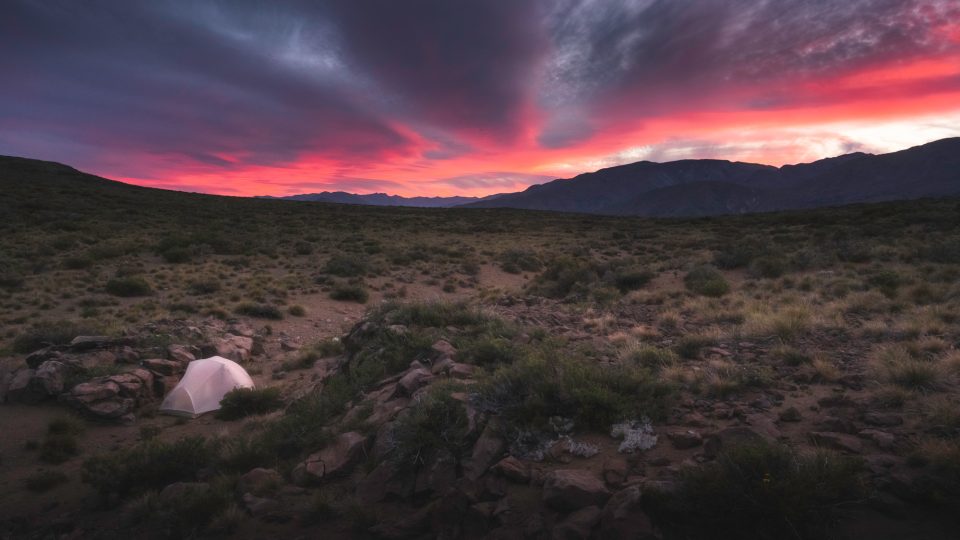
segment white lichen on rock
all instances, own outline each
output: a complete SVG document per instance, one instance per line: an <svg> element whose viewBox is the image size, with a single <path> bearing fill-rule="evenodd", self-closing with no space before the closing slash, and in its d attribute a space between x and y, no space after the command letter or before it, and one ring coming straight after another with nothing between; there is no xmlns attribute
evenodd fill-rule
<svg viewBox="0 0 960 540"><path fill-rule="evenodd" d="M637 420L615 424L611 428L610 435L615 438L624 438L617 450L621 453L631 453L648 450L656 445L658 438L654 431L649 419L645 417L638 421Z"/></svg>

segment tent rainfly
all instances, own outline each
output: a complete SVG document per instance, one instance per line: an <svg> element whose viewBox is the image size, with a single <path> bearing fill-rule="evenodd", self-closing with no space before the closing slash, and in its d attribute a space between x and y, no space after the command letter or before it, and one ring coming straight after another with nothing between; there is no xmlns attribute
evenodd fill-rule
<svg viewBox="0 0 960 540"><path fill-rule="evenodd" d="M217 356L201 359L190 362L182 379L177 385L164 399L159 409L163 413L194 418L204 413L220 409L220 402L226 393L239 387L253 388L254 384L248 373L239 365L233 361Z"/></svg>

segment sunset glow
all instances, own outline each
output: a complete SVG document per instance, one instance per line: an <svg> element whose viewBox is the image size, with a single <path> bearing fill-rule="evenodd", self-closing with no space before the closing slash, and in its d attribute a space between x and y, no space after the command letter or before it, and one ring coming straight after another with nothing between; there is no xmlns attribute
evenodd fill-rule
<svg viewBox="0 0 960 540"><path fill-rule="evenodd" d="M781 165L854 152L887 153L960 133L960 3L949 0L765 0L603 0L427 2L364 1L280 2L266 13L245 2L36 2L15 0L0 22L0 67L5 75L0 90L0 153L62 162L105 177L147 186L232 195L285 195L331 190L408 195L479 195L520 190L532 184L632 161L716 158Z"/></svg>

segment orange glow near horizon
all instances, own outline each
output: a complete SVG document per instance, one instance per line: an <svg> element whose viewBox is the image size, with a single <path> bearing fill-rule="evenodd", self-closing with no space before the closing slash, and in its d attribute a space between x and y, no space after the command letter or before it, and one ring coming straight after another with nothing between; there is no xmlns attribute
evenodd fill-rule
<svg viewBox="0 0 960 540"><path fill-rule="evenodd" d="M322 147L280 166L249 166L224 172L216 167L196 166L192 170L160 169L154 179L112 175L109 170L93 171L115 179L139 185L231 195L282 195L343 190L358 193L384 192L407 196L483 195L525 189L531 182L522 176L512 183L505 179L491 186L459 187L447 179L492 171L544 176L533 184L554 178L564 178L608 166L646 159L667 161L656 156L672 156L676 159L706 157L780 165L814 160L843 153L830 143L849 139L852 132L872 132L881 140L861 141L870 152L894 151L952 134L948 130L929 125L960 119L960 59L954 57L872 68L826 81L816 81L796 86L790 96L797 105L766 109L737 108L735 102L722 109L680 111L659 117L618 119L585 141L568 147L553 149L540 147L535 140L537 114L528 112L522 138L512 145L486 140L461 157L427 160L421 156L431 144L398 121L393 127L414 141L413 147L366 162L352 162L325 156ZM217 155L226 162L239 162L233 155ZM381 180L365 186L363 179ZM686 154L683 147L688 143L694 143ZM341 179L359 179L355 184Z"/></svg>

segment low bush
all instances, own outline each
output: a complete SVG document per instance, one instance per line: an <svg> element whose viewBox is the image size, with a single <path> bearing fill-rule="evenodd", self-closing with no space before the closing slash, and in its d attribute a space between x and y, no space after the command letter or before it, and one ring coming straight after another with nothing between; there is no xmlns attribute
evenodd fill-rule
<svg viewBox="0 0 960 540"><path fill-rule="evenodd" d="M766 256L755 259L750 265L750 273L755 276L765 278L780 278L787 270L787 266L782 258L774 256Z"/></svg>
<svg viewBox="0 0 960 540"><path fill-rule="evenodd" d="M283 313L278 307L266 304L246 303L242 303L235 308L235 313L249 317L273 320L279 320L283 319Z"/></svg>
<svg viewBox="0 0 960 540"><path fill-rule="evenodd" d="M693 268L684 278L684 282L687 289L697 294L710 297L719 297L724 295L730 290L730 286L722 274L713 267L704 265Z"/></svg>
<svg viewBox="0 0 960 540"><path fill-rule="evenodd" d="M113 278L108 281L105 287L106 292L115 296L124 297L137 297L148 296L154 293L150 284L142 277L132 276Z"/></svg>
<svg viewBox="0 0 960 540"><path fill-rule="evenodd" d="M471 398L479 408L498 415L518 430L546 430L551 417L569 418L582 429L606 431L615 423L645 416L660 418L669 408L673 395L673 387L644 368L629 364L602 365L588 359L569 357L557 345L543 345L513 364L501 366L483 381Z"/></svg>
<svg viewBox="0 0 960 540"><path fill-rule="evenodd" d="M361 284L337 284L331 291L329 297L334 300L354 302L364 304L369 300L369 294L366 288Z"/></svg>
<svg viewBox="0 0 960 540"><path fill-rule="evenodd" d="M253 415L264 414L278 409L283 406L280 388L273 387L265 388L237 388L225 394L220 403L221 408L216 413L217 418L223 420L234 420Z"/></svg>
<svg viewBox="0 0 960 540"><path fill-rule="evenodd" d="M179 481L193 481L198 470L213 464L217 453L215 446L201 437L187 437L174 442L167 443L154 439L131 448L89 458L83 463L82 474L83 481L91 485L103 496L114 494L122 497L152 489L159 489L171 483Z"/></svg>
<svg viewBox="0 0 960 540"><path fill-rule="evenodd" d="M103 333L103 329L95 326L81 324L71 321L42 321L34 324L14 339L12 346L13 351L17 353L29 353L48 345L62 345L67 344L75 337L81 335L97 335Z"/></svg>
<svg viewBox="0 0 960 540"><path fill-rule="evenodd" d="M451 459L458 468L467 446L468 421L464 405L445 392L432 391L413 405L407 414L400 417L393 426L388 436L389 459L402 468L417 468L438 459Z"/></svg>
<svg viewBox="0 0 960 540"><path fill-rule="evenodd" d="M355 255L342 254L333 256L325 265L324 271L329 274L341 277L358 277L366 274L369 268L369 264L366 258Z"/></svg>
<svg viewBox="0 0 960 540"><path fill-rule="evenodd" d="M532 272L539 271L544 265L536 253L528 250L513 249L504 252L500 254L499 259L501 267L506 273L518 274L522 272Z"/></svg>
<svg viewBox="0 0 960 540"><path fill-rule="evenodd" d="M654 274L647 270L627 269L617 272L614 279L614 283L617 289L622 293L624 293L642 288L650 282L653 278Z"/></svg>
<svg viewBox="0 0 960 540"><path fill-rule="evenodd" d="M754 446L741 446L725 450L715 462L684 470L677 491L669 493L652 490L644 492L645 506L656 523L670 537L691 539L734 538L825 538L833 530L839 505L859 499L865 493L861 475L862 464L859 460L821 451L812 455L801 455L786 446L774 444L759 444Z"/></svg>

